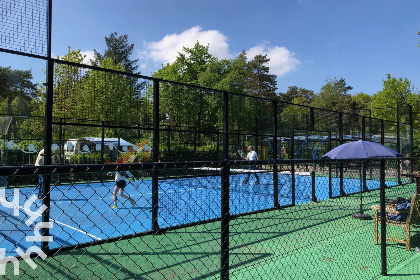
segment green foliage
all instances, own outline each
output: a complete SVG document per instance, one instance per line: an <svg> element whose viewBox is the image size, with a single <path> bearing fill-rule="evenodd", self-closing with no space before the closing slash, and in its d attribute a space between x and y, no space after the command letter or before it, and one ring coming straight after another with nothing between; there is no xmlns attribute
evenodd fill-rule
<svg viewBox="0 0 420 280"><path fill-rule="evenodd" d="M0 97L3 101L0 107L4 107L4 102L7 102L7 114L10 115L16 114L18 112L29 113L25 109L25 103L30 101L29 100L35 97L36 87L32 82L32 72L29 70L13 70L9 67L4 67L0 66ZM16 99L20 99L14 103L14 106L13 103ZM17 102L20 104L18 106Z"/></svg>
<svg viewBox="0 0 420 280"><path fill-rule="evenodd" d="M29 106L28 101L21 96L17 96L12 102L11 106L12 108L12 114L15 115L28 115L29 113Z"/></svg>
<svg viewBox="0 0 420 280"><path fill-rule="evenodd" d="M0 99L0 114L3 115L7 115L8 104L8 100L6 99Z"/></svg>
<svg viewBox="0 0 420 280"><path fill-rule="evenodd" d="M265 55L256 55L252 60L248 62L247 67L246 92L251 96L264 97L274 99L276 95L277 85L276 76L269 73L269 68L266 64L271 60Z"/></svg>
<svg viewBox="0 0 420 280"><path fill-rule="evenodd" d="M104 66L104 60L110 59L117 65L121 65L124 70L129 73L135 73L138 68L137 61L138 63L138 59L133 60L129 59L133 52L134 44L128 44L128 34L118 36L117 32L113 32L107 37L105 37L105 41L107 48L102 56L98 51L94 50L94 59L90 62L95 66ZM141 74L138 71L137 74Z"/></svg>
<svg viewBox="0 0 420 280"><path fill-rule="evenodd" d="M72 164L98 164L102 163L101 158L101 154L100 152L96 152L94 153L87 153L81 154L81 153L69 155L66 156L66 162ZM105 154L102 156L104 157L104 161L109 160L109 155Z"/></svg>
<svg viewBox="0 0 420 280"><path fill-rule="evenodd" d="M373 96L361 93L352 96L348 92L353 88L347 85L345 79L328 79L317 95L311 90L291 85L287 92L277 95L276 75L270 74L267 55L258 55L247 62L246 51L234 59L218 59L209 53L209 46L204 46L197 43L191 48L184 48L175 61L162 67L153 76L161 79L200 86L205 88L188 87L173 83L160 82L160 124L174 129L172 135L162 134L160 139L165 142L167 137L175 138L177 143L171 142L171 154L176 159L188 157L195 153L195 158L206 158L211 154L216 156L215 140L202 132L208 132L213 135L223 128L223 91L233 92L239 95L229 94L228 98L229 130L239 130L244 135L272 133L272 99L286 102L278 105L283 133L289 133L292 127L308 128L310 113L308 105L328 110L355 113L367 116L372 112L372 117L396 121L396 103L413 105L415 138L414 149L418 148L420 141L420 134L416 131L420 126L420 101L418 93L407 79L391 77L388 73L382 90ZM53 115L54 121L83 119L88 120L97 125L105 122L128 127L132 124L143 124L150 127L153 121L153 85L131 76L72 66L56 62L54 72L54 100ZM18 120L19 129L15 137L29 139L43 139L45 121L42 117L45 113L45 87L39 84L37 89L31 81L32 77L31 71L13 70L8 67L0 67L0 113L4 114L40 117ZM107 48L103 55L95 51L95 57L92 63L105 69L135 73L138 60L130 60L134 45L128 43L128 35L119 36L115 31L105 38ZM105 137L117 136L129 140L151 137L151 130L141 131L134 129L114 128L104 128ZM102 129L98 127L66 126L65 139L89 136L98 137L102 136ZM315 116L318 125L317 130L328 130L336 119L335 113L320 113L318 109ZM59 59L82 64L85 58L79 50L72 50L69 46L67 54ZM360 117L344 114L344 122L346 130L361 129ZM95 162L98 160L95 156L80 155L71 160ZM408 122L408 106L400 106L400 114L402 122ZM60 127L53 124L53 139L59 139ZM252 97L262 97L270 100L259 100ZM195 148L190 144L194 142L200 144ZM389 127L390 131L395 132L396 127ZM184 132L193 129L197 132Z"/></svg>
<svg viewBox="0 0 420 280"><path fill-rule="evenodd" d="M217 147L213 145L206 145L198 147L195 151L193 146L181 145L173 145L171 147L170 154L167 153L163 155L165 161L169 161L200 160L207 160L220 158L220 156L217 152Z"/></svg>
<svg viewBox="0 0 420 280"><path fill-rule="evenodd" d="M368 111L370 110L372 101L373 101L373 97L372 96L361 92L356 95L354 95L351 97L350 110L352 110L360 114L361 111Z"/></svg>
<svg viewBox="0 0 420 280"><path fill-rule="evenodd" d="M56 64L54 82L54 101L53 116L57 119L82 119L95 121L100 124L102 121L121 124L122 123L138 123L142 117L141 110L144 100L139 93L136 81L130 77L110 72L91 70L82 71L82 69L64 64ZM66 133L67 138L79 138L87 136L101 136L101 128L68 127ZM123 71L124 67L120 64L115 63L111 57L101 58L100 65L102 68L119 71ZM69 52L61 59L68 61L79 63L83 61L84 57L79 50L76 51L69 48ZM120 137L132 136L135 131L121 131L123 134L117 135ZM113 129L106 132L107 137L111 137L115 135Z"/></svg>
<svg viewBox="0 0 420 280"><path fill-rule="evenodd" d="M246 70L246 55L243 51L236 59L211 60L208 64L206 70L199 75L199 84L204 87L212 88L236 93L243 93L245 88Z"/></svg>
<svg viewBox="0 0 420 280"><path fill-rule="evenodd" d="M391 77L391 75L387 73L387 79L383 81L383 90L375 94L373 98L372 105L373 110L372 115L373 117L380 118L386 120L396 121L396 111L397 103L404 104L411 104L419 109L417 98L414 93L414 88L411 84L411 82L407 79ZM376 111L375 108L380 108ZM407 119L404 121L408 121Z"/></svg>
<svg viewBox="0 0 420 280"><path fill-rule="evenodd" d="M387 74L387 78L383 81L383 89L373 96L372 107L372 116L376 118L392 121L397 121L397 104L399 104L400 114L400 122L409 123L409 113L410 107L405 105L411 105L413 114L413 127L414 133L413 138L413 146L414 156L420 156L420 134L418 130L420 127L420 100L418 89L417 91L408 79L398 78L393 77L389 74ZM391 129L396 129L395 127L391 127Z"/></svg>
<svg viewBox="0 0 420 280"><path fill-rule="evenodd" d="M169 126L176 127L188 126L213 128L215 124L220 123L217 119L219 110L210 110L211 107L218 109L220 106L220 94L214 94L209 91L168 84L163 84L160 91L162 114L168 117ZM196 43L193 48L185 48L179 55L174 63L168 64L154 74L155 77L168 80L198 85L200 84L200 77L202 74L201 83L208 85L208 81L216 79L210 75L206 74L206 70L210 63L213 67L217 67L215 58L208 52L208 47Z"/></svg>
<svg viewBox="0 0 420 280"><path fill-rule="evenodd" d="M252 96L258 96L274 98L276 87L275 75L270 75L267 64L269 60L266 55L257 55L254 59L247 63L246 53L242 52L235 60L225 59L219 60L208 53L209 47L201 45L197 42L193 48L184 48L174 63L168 64L153 75L158 78L227 91L238 93L247 93ZM216 130L222 128L223 110L223 98L222 93L206 90L200 90L181 86L162 83L160 91L163 119L172 127L185 127L189 126L196 127L200 130ZM238 97L229 95L229 114L232 126L239 128L239 122L242 129L254 131L255 119L271 119L271 102L257 102L250 98ZM250 119L241 123L240 119Z"/></svg>
<svg viewBox="0 0 420 280"><path fill-rule="evenodd" d="M282 94L279 94L279 100L284 102L305 105L309 105L315 93L311 90L306 89L295 86L289 86L287 92Z"/></svg>
<svg viewBox="0 0 420 280"><path fill-rule="evenodd" d="M350 103L351 97L347 92L353 88L351 86L347 86L345 79L341 78L339 81L335 78L331 80L329 79L326 80L326 84L322 87L320 93L313 97L311 104L313 106L319 108L337 111L345 111L349 110L348 104Z"/></svg>

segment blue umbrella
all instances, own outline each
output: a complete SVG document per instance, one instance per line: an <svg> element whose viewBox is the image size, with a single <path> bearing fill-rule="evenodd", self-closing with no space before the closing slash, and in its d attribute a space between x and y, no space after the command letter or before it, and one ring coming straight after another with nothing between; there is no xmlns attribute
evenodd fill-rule
<svg viewBox="0 0 420 280"><path fill-rule="evenodd" d="M361 140L358 140L340 145L323 155L322 158L337 159L369 159L373 158L394 157L402 157L402 155L386 146L379 144L379 143ZM362 179L360 179L360 213L355 213L351 216L354 218L361 219L371 219L371 216L367 214L363 214L362 193ZM360 178L362 177L361 174L363 166L363 161L360 171Z"/></svg>
<svg viewBox="0 0 420 280"><path fill-rule="evenodd" d="M402 155L386 146L379 144L379 143L361 140L358 140L340 145L323 155L322 158L339 159L366 159L370 158L393 157L402 157Z"/></svg>

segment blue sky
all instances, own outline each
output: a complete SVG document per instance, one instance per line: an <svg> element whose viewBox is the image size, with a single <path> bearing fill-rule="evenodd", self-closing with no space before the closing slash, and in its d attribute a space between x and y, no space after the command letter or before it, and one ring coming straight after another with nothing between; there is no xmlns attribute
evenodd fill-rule
<svg viewBox="0 0 420 280"><path fill-rule="evenodd" d="M113 32L128 35L129 43L134 43L133 59L139 58L140 72L149 76L164 64L173 61L183 46L191 47L198 41L204 45L210 44L210 52L218 58L234 58L244 49L250 58L257 54L267 54L271 60L269 65L271 73L277 75L278 92L286 92L289 86L297 86L319 92L327 78L344 78L349 86L353 86L352 95L362 92L372 95L381 90L387 73L394 77L409 79L417 90L420 86L420 35L420 1L409 0L229 0L53 0L53 22L52 51L54 56L67 54L68 45L73 49L79 49L90 58L94 48L103 54L106 47L104 37ZM45 63L26 58L0 54L0 66L10 66L14 69L32 69L36 78L43 77L40 69L45 69Z"/></svg>

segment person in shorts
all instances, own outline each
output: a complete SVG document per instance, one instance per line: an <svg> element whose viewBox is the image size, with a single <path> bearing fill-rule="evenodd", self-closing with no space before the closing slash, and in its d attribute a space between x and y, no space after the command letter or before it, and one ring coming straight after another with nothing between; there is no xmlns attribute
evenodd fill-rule
<svg viewBox="0 0 420 280"><path fill-rule="evenodd" d="M135 180L134 176L128 171L122 171L124 172L117 171L116 172L108 172L107 174L108 176L113 174L114 173L115 173L115 185L114 189L113 194L114 205L110 208L115 209L119 208L118 207L117 202L117 193L119 192L120 196L130 201L134 208L135 204L134 199L132 199L128 194L128 196L124 194L124 190L126 186L126 176L128 176L132 179L133 183Z"/></svg>

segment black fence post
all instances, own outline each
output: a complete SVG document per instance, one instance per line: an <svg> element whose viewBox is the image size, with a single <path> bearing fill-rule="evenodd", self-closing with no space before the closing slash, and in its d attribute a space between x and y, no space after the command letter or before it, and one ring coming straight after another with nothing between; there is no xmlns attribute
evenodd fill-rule
<svg viewBox="0 0 420 280"><path fill-rule="evenodd" d="M328 181L329 186L328 188L329 196L330 200L333 196L332 193L332 176L331 163L329 160L328 165L328 173L329 183Z"/></svg>
<svg viewBox="0 0 420 280"><path fill-rule="evenodd" d="M313 107L310 107L310 113L309 124L309 128L307 129L311 130L315 130L315 124L314 109Z"/></svg>
<svg viewBox="0 0 420 280"><path fill-rule="evenodd" d="M158 162L159 154L159 82L156 78L153 81L153 158L154 162ZM158 175L158 171L154 168L152 171L152 229L154 233L158 233L159 229L158 218L158 210L159 196L158 192L159 188Z"/></svg>
<svg viewBox="0 0 420 280"><path fill-rule="evenodd" d="M272 111L273 117L272 115L273 125L273 158L274 162L273 167L273 178L274 206L276 208L280 208L278 194L278 172L277 167L278 151L277 146L278 148L278 135L277 131L278 131L277 110L277 102L273 100L272 105Z"/></svg>
<svg viewBox="0 0 420 280"><path fill-rule="evenodd" d="M293 161L291 164L291 194L292 202L291 200L292 205L295 205L296 201L296 193L295 195L296 188L295 183L296 185L295 172L295 164ZM294 141L294 129L292 129L291 142L291 148L290 159L294 159L295 152Z"/></svg>
<svg viewBox="0 0 420 280"><path fill-rule="evenodd" d="M51 56L51 47L52 25L52 0L48 0L48 4L47 27L48 27L47 36L47 69L46 73L47 77L46 82L46 94L45 117L44 144L44 165L52 165L52 154L51 150L52 144L52 129L53 106L54 66L54 62ZM50 223L50 193L51 175L40 175L44 176L43 189L43 203L47 208L42 213L42 221L44 224ZM49 241L47 241L49 236L49 227L42 227L41 232L42 237L41 246L42 251L47 255L49 255Z"/></svg>
<svg viewBox="0 0 420 280"><path fill-rule="evenodd" d="M380 120L380 124L381 132L380 131L381 139L381 144L384 145L385 139L385 131L384 120Z"/></svg>
<svg viewBox="0 0 420 280"><path fill-rule="evenodd" d="M385 213L385 161L383 158L380 162L380 198L381 226L380 233L381 231L381 274L383 275L387 275L387 271L386 250L386 216L381 213Z"/></svg>
<svg viewBox="0 0 420 280"><path fill-rule="evenodd" d="M48 76L47 85L47 92L45 114L45 120L44 143L44 165L52 165L52 154L51 150L52 142L52 118L53 96L53 72L54 62L49 59L47 69ZM50 223L50 202L51 180L51 174L39 175L44 177L43 188L42 192L43 196L43 203L47 208L42 213L42 223ZM41 247L43 252L48 255L49 253L49 241L41 241ZM44 237L49 236L49 228L42 227L42 236Z"/></svg>
<svg viewBox="0 0 420 280"><path fill-rule="evenodd" d="M197 160L197 133L198 135L197 131L197 127L194 127L194 149L193 147L194 155L193 153L194 160Z"/></svg>
<svg viewBox="0 0 420 280"><path fill-rule="evenodd" d="M413 107L412 105L408 105L409 107L409 126L410 124L409 134L410 144L409 157L413 157L413 122ZM413 164L410 164L411 168L410 169L410 173L414 172L413 171Z"/></svg>
<svg viewBox="0 0 420 280"><path fill-rule="evenodd" d="M362 164L362 177L363 187L363 191L368 191L366 179L366 164ZM362 140L365 141L366 139L366 119L363 115L362 117ZM362 163L364 163L363 160Z"/></svg>
<svg viewBox="0 0 420 280"><path fill-rule="evenodd" d="M64 119L60 118L59 123L59 146L58 150L59 154L58 159L58 165L60 165L64 164L65 159L64 146L64 138L65 140L63 125L63 120ZM58 174L57 177L57 182L60 186L61 182L61 174Z"/></svg>
<svg viewBox="0 0 420 280"><path fill-rule="evenodd" d="M344 165L342 161L339 164L340 190L340 196L344 196L345 195L344 186ZM339 141L340 145L343 144L344 144L343 129L343 113L341 112L339 112Z"/></svg>
<svg viewBox="0 0 420 280"><path fill-rule="evenodd" d="M221 239L220 280L229 280L229 235L230 209L229 200L230 202L229 185L230 184L229 179L230 167L228 162L229 158L228 147L229 149L228 141L229 137L228 114L229 105L228 101L228 97L229 97L227 92L223 92L223 157L225 162L222 167L221 172Z"/></svg>
<svg viewBox="0 0 420 280"><path fill-rule="evenodd" d="M401 120L400 113L400 109L401 107L399 102L397 102L397 142L397 152L401 153L402 155L401 145L401 141L400 124ZM401 168L400 168L402 161L398 161L397 174L398 184L402 184L401 177Z"/></svg>
<svg viewBox="0 0 420 280"><path fill-rule="evenodd" d="M220 131L218 128L217 133L217 145L216 147L217 159L220 159Z"/></svg>
<svg viewBox="0 0 420 280"><path fill-rule="evenodd" d="M230 197L229 190L229 164L225 163L222 167L221 174L221 260L220 279L225 280L229 280L229 253L230 245L229 247L230 230L229 226L230 218L230 208L229 201Z"/></svg>
<svg viewBox="0 0 420 280"><path fill-rule="evenodd" d="M100 123L102 124L101 131L101 163L103 164L105 163L104 156L105 142L104 138L105 140L105 122L103 121Z"/></svg>
<svg viewBox="0 0 420 280"><path fill-rule="evenodd" d="M328 168L329 188L329 197L331 200L332 196L332 174L331 165L331 161L328 161ZM329 132L328 135L328 151L331 150L332 145L331 142L331 132Z"/></svg>
<svg viewBox="0 0 420 280"><path fill-rule="evenodd" d="M316 180L315 171L311 171L311 185L312 189L311 192L312 202L317 202L316 191Z"/></svg>

